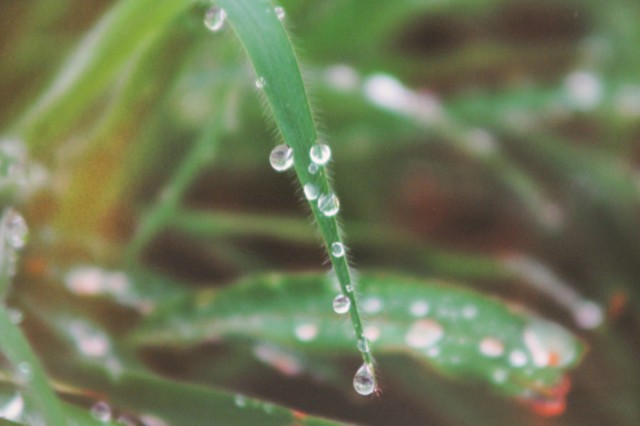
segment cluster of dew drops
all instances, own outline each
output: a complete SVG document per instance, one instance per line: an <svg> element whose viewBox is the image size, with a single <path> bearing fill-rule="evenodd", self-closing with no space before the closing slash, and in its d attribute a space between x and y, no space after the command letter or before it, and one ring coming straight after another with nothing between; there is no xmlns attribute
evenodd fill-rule
<svg viewBox="0 0 640 426"><path fill-rule="evenodd" d="M302 185L305 198L311 203L315 202L319 211L327 218L336 216L340 209L340 202L336 194L330 191L322 194L320 190L312 181ZM294 149L286 144L280 144L271 151L269 158L270 163L273 169L278 172L284 172L291 169L294 165ZM331 148L326 144L317 142L310 149L309 154L310 162L307 170L311 175L315 175L331 160ZM371 366L365 363L359 368L354 377L353 384L356 391L363 395L368 395L374 392L377 387ZM206 11L204 19L205 26L212 32L219 32L224 26L227 15L225 10L217 6L213 6ZM333 310L339 314L345 314L350 311L351 301L345 294L338 294L333 301ZM345 245L339 241L335 241L330 246L331 255L336 259L344 257L346 253ZM279 6L272 9L279 20L283 20L286 16L283 8ZM264 89L267 83L264 77L258 77L255 81L256 88ZM366 340L358 345L359 350L365 352L369 350Z"/></svg>

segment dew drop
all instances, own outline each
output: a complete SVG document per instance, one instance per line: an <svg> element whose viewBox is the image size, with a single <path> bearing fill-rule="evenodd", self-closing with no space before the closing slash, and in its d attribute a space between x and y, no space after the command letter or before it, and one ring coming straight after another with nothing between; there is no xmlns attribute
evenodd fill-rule
<svg viewBox="0 0 640 426"><path fill-rule="evenodd" d="M333 242L331 246L331 251L333 256L336 257L340 257L344 256L345 252L345 248L343 244L340 242Z"/></svg>
<svg viewBox="0 0 640 426"><path fill-rule="evenodd" d="M24 410L25 405L23 397L20 393L16 393L13 397L4 403L0 405L0 418L14 421L18 421L22 417Z"/></svg>
<svg viewBox="0 0 640 426"><path fill-rule="evenodd" d="M491 337L487 337L482 339L479 345L479 349L482 354L488 357L497 357L503 354L504 350L504 344L499 340L495 338Z"/></svg>
<svg viewBox="0 0 640 426"><path fill-rule="evenodd" d="M245 407L247 403L247 399L245 396L238 394L237 394L234 399L236 406L241 407Z"/></svg>
<svg viewBox="0 0 640 426"><path fill-rule="evenodd" d="M429 319L423 319L415 322L411 327L405 337L405 340L408 345L413 348L425 348L433 345L439 341L444 335L444 331L441 325L436 321Z"/></svg>
<svg viewBox="0 0 640 426"><path fill-rule="evenodd" d="M341 314L347 313L350 307L351 302L350 302L349 298L344 295L340 295L336 296L333 301L333 309L336 313Z"/></svg>
<svg viewBox="0 0 640 426"><path fill-rule="evenodd" d="M223 28L227 15L225 10L217 6L213 6L205 12L204 23L209 30L213 32L218 32Z"/></svg>
<svg viewBox="0 0 640 426"><path fill-rule="evenodd" d="M308 183L303 186L303 191L306 199L310 201L316 200L318 198L319 192L318 187L311 183Z"/></svg>
<svg viewBox="0 0 640 426"><path fill-rule="evenodd" d="M347 284L345 288L348 293L352 293L353 291L353 286L351 284Z"/></svg>
<svg viewBox="0 0 640 426"><path fill-rule="evenodd" d="M258 89L263 89L266 85L266 81L264 77L258 77L255 81L255 87Z"/></svg>
<svg viewBox="0 0 640 426"><path fill-rule="evenodd" d="M90 411L93 418L101 422L106 422L110 421L112 413L111 408L106 402L99 401L92 406Z"/></svg>
<svg viewBox="0 0 640 426"><path fill-rule="evenodd" d="M429 306L427 302L423 300L418 300L411 303L410 308L410 313L415 317L420 317L426 315L429 311Z"/></svg>
<svg viewBox="0 0 640 426"><path fill-rule="evenodd" d="M32 377L33 374L32 367L27 361L24 361L19 363L17 367L18 373L20 377L21 378L26 381L29 381Z"/></svg>
<svg viewBox="0 0 640 426"><path fill-rule="evenodd" d="M293 154L293 149L286 144L282 144L277 146L271 151L269 159L270 163L274 170L278 172L282 172L287 170L292 167L294 161Z"/></svg>
<svg viewBox="0 0 640 426"><path fill-rule="evenodd" d="M308 166L308 170L310 174L314 175L318 172L319 168L318 164L312 163Z"/></svg>
<svg viewBox="0 0 640 426"><path fill-rule="evenodd" d="M354 377L353 382L354 389L361 395L368 395L372 394L375 390L376 386L376 382L372 372L370 366L364 363L357 371Z"/></svg>
<svg viewBox="0 0 640 426"><path fill-rule="evenodd" d="M310 157L313 163L320 165L324 165L330 160L331 156L331 151L329 146L325 144L317 143L310 149Z"/></svg>
<svg viewBox="0 0 640 426"><path fill-rule="evenodd" d="M368 341L366 338L359 338L356 345L358 350L363 353L366 353L370 351L370 349Z"/></svg>
<svg viewBox="0 0 640 426"><path fill-rule="evenodd" d="M284 8L280 6L278 6L274 8L274 11L278 19L282 21L283 20L285 19L286 15Z"/></svg>
<svg viewBox="0 0 640 426"><path fill-rule="evenodd" d="M333 193L328 193L320 196L318 200L318 208L326 217L330 217L334 216L339 212L340 204L338 197Z"/></svg>
<svg viewBox="0 0 640 426"><path fill-rule="evenodd" d="M11 208L5 212L2 219L1 228L2 233L4 233L4 237L7 244L14 249L18 250L24 247L26 243L28 234L28 227L24 219L16 210Z"/></svg>

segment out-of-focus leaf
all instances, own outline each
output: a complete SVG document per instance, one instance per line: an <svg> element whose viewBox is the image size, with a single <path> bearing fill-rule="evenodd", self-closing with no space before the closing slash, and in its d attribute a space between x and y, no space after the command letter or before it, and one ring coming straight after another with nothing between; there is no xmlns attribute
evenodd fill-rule
<svg viewBox="0 0 640 426"><path fill-rule="evenodd" d="M360 276L358 289L368 296L361 303L367 319L366 333L375 349L382 354L399 352L408 353L443 374L488 383L500 393L526 399L561 399L565 390L567 369L577 365L584 350L583 343L562 327L527 312L523 308L455 286L434 281L421 281L393 275L367 275ZM355 343L352 331L345 320L332 311L331 301L337 293L336 285L323 275L275 275L261 276L222 290L201 292L194 298L159 311L142 325L135 337L141 344L182 346L208 340L220 340L241 337L265 341L282 346L328 354L349 353Z"/></svg>

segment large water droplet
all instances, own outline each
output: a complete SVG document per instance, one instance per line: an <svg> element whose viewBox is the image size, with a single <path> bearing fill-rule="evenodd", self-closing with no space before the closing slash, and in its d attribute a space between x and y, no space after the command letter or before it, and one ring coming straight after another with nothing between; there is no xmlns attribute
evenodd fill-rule
<svg viewBox="0 0 640 426"><path fill-rule="evenodd" d="M91 414L93 418L101 422L107 422L111 419L112 411L110 406L106 402L100 401L94 404L91 408Z"/></svg>
<svg viewBox="0 0 640 426"><path fill-rule="evenodd" d="M495 338L491 337L487 337L482 339L479 345L479 349L482 354L488 357L497 357L503 354L504 350L504 346L503 342Z"/></svg>
<svg viewBox="0 0 640 426"><path fill-rule="evenodd" d="M263 89L266 85L266 81L264 77L258 77L255 81L255 87L258 89Z"/></svg>
<svg viewBox="0 0 640 426"><path fill-rule="evenodd" d="M320 165L324 165L330 160L331 156L331 151L329 146L325 144L316 143L310 150L310 157L313 163Z"/></svg>
<svg viewBox="0 0 640 426"><path fill-rule="evenodd" d="M12 398L5 402L0 405L0 418L9 420L14 421L19 421L23 414L25 404L22 396L20 393L16 393Z"/></svg>
<svg viewBox="0 0 640 426"><path fill-rule="evenodd" d="M7 210L3 216L1 226L1 230L4 235L5 240L8 245L14 249L18 250L24 247L26 243L28 234L28 227L23 217L13 208Z"/></svg>
<svg viewBox="0 0 640 426"><path fill-rule="evenodd" d="M285 144L282 144L277 146L271 151L269 159L270 163L274 170L281 172L285 171L292 167L294 161L293 152L292 148Z"/></svg>
<svg viewBox="0 0 640 426"><path fill-rule="evenodd" d="M317 199L319 194L319 190L318 190L317 186L311 183L308 183L303 186L303 191L305 196L307 200L312 201Z"/></svg>
<svg viewBox="0 0 640 426"><path fill-rule="evenodd" d="M340 295L336 296L333 301L333 309L336 313L341 314L348 312L351 303L349 299L349 298L344 295Z"/></svg>
<svg viewBox="0 0 640 426"><path fill-rule="evenodd" d="M429 319L423 319L415 322L411 327L405 337L405 340L408 345L413 348L425 348L433 345L441 339L444 335L444 331L441 325L436 321Z"/></svg>
<svg viewBox="0 0 640 426"><path fill-rule="evenodd" d="M213 6L205 12L204 23L207 28L213 32L219 31L223 28L227 15L225 10L217 6Z"/></svg>
<svg viewBox="0 0 640 426"><path fill-rule="evenodd" d="M274 11L278 19L282 21L285 18L286 14L284 8L280 6L278 6L274 8Z"/></svg>
<svg viewBox="0 0 640 426"><path fill-rule="evenodd" d="M368 364L363 364L357 371L354 377L353 382L354 389L361 395L370 395L375 391L376 387L376 383L375 378Z"/></svg>
<svg viewBox="0 0 640 426"><path fill-rule="evenodd" d="M331 251L333 256L336 257L340 257L344 256L345 252L345 248L343 244L340 242L333 242L331 246Z"/></svg>
<svg viewBox="0 0 640 426"><path fill-rule="evenodd" d="M318 208L325 216L330 217L335 216L339 211L340 203L338 197L333 193L323 194L323 195L319 197L318 202Z"/></svg>

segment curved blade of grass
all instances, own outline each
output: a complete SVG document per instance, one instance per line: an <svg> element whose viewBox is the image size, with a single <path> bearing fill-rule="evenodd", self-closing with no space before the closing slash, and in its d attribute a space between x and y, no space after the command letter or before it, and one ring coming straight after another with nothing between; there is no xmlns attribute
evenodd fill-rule
<svg viewBox="0 0 640 426"><path fill-rule="evenodd" d="M193 2L188 1L166 0L135 0L117 2L87 34L48 87L12 129L12 133L19 135L35 147L43 147L53 138L57 136L86 109L87 103L95 98L105 87L115 74L142 45L151 41L166 29L169 22Z"/></svg>
<svg viewBox="0 0 640 426"><path fill-rule="evenodd" d="M443 374L468 380L486 382L502 394L527 399L561 397L566 371L578 363L585 348L579 340L561 327L499 300L472 291L433 281L421 281L390 275L363 275L359 279L360 287L367 296L362 302L363 313L371 315L366 332L378 354L402 352L411 355ZM173 305L151 317L136 334L136 339L145 344L185 345L206 340L242 337L271 342L280 346L331 354L346 352L351 348L352 332L343 320L335 315L329 306L324 306L316 301L329 298L335 290L333 285L324 275L273 275L257 277L218 292L204 292L180 305Z"/></svg>
<svg viewBox="0 0 640 426"><path fill-rule="evenodd" d="M62 407L48 383L47 377L39 362L19 328L12 322L4 305L0 303L0 350L15 370L18 378L24 381L37 408L47 423L52 426L65 426L66 422Z"/></svg>
<svg viewBox="0 0 640 426"><path fill-rule="evenodd" d="M219 0L215 2L226 11L229 21L239 38L259 78L264 82L263 89L277 126L286 144L293 149L295 171L301 186L309 184L318 188L320 194L333 194L326 169L322 166L315 175L309 171L311 147L319 140L298 63L288 35L277 17L272 4L266 0ZM342 293L350 299L349 313L356 338L361 348L367 348L363 327L355 294L353 288L355 284L346 257L329 255ZM310 202L311 209L329 254L332 243L342 241L340 228L336 216L325 216L316 202ZM370 350L366 349L362 351L363 360L373 372L373 358ZM326 305L329 306L335 294L326 296Z"/></svg>

